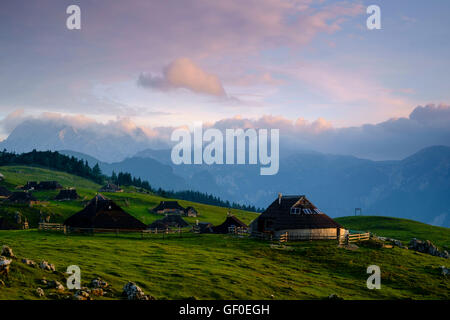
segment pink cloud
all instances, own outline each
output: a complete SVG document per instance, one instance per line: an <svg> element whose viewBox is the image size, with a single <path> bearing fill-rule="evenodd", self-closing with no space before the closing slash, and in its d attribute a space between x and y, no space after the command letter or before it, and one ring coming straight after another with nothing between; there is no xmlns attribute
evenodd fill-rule
<svg viewBox="0 0 450 320"><path fill-rule="evenodd" d="M178 58L169 64L165 69L162 77L149 75L141 74L138 81L141 86L160 89L164 90L182 88L190 90L194 92L218 96L225 96L225 91L218 77L203 70L191 60L187 58Z"/></svg>

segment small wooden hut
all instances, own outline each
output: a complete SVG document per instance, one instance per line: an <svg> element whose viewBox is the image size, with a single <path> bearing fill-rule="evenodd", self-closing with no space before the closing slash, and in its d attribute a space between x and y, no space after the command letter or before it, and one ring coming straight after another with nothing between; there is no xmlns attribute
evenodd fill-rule
<svg viewBox="0 0 450 320"><path fill-rule="evenodd" d="M77 193L76 189L72 189L72 188L70 189L62 189L55 198L55 200L61 200L59 201L70 200L75 200L79 198L79 196Z"/></svg>
<svg viewBox="0 0 450 320"><path fill-rule="evenodd" d="M279 194L278 198L257 218L250 224L250 233L254 235L263 233L272 235L276 239L287 232L290 239L337 239L347 231L338 223L322 212L315 206L303 195L283 196Z"/></svg>
<svg viewBox="0 0 450 320"><path fill-rule="evenodd" d="M177 228L182 228L187 227L190 225L179 215L167 215L163 218L155 221L148 226L148 229L158 229Z"/></svg>
<svg viewBox="0 0 450 320"><path fill-rule="evenodd" d="M226 220L221 224L217 226L213 227L214 234L215 233L225 234L228 233L233 232L239 228L242 231L246 231L249 227L235 216L229 213L228 214Z"/></svg>
<svg viewBox="0 0 450 320"><path fill-rule="evenodd" d="M102 194L98 194L92 199L91 199L84 209L76 213L67 219L64 223L66 226L77 229L115 229L138 230L142 230L146 229L146 225L126 212L112 200L105 198Z"/></svg>

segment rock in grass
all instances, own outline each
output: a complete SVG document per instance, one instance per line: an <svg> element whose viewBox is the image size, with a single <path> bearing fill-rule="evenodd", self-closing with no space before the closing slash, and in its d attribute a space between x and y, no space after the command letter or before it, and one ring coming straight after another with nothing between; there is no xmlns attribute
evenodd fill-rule
<svg viewBox="0 0 450 320"><path fill-rule="evenodd" d="M16 258L14 254L12 249L8 246L7 245L3 245L2 248L1 256L3 256L9 258Z"/></svg>
<svg viewBox="0 0 450 320"><path fill-rule="evenodd" d="M90 296L88 292L84 290L77 290L73 296L73 299L76 300L91 300Z"/></svg>
<svg viewBox="0 0 450 320"><path fill-rule="evenodd" d="M91 290L91 294L94 296L104 296L105 293L103 289L101 288L96 288Z"/></svg>
<svg viewBox="0 0 450 320"><path fill-rule="evenodd" d="M99 288L104 289L108 287L110 285L107 282L100 278L96 278L91 281L91 287L94 288Z"/></svg>
<svg viewBox="0 0 450 320"><path fill-rule="evenodd" d="M49 263L46 261L41 261L41 263L39 265L40 268L47 271L55 271L56 269L54 265Z"/></svg>
<svg viewBox="0 0 450 320"><path fill-rule="evenodd" d="M0 274L4 274L6 275L8 274L10 269L10 265L12 261L3 256L0 256Z"/></svg>
<svg viewBox="0 0 450 320"><path fill-rule="evenodd" d="M36 262L33 262L35 261L29 259L24 258L22 259L22 263L23 263L30 266L35 267L37 266Z"/></svg>
<svg viewBox="0 0 450 320"><path fill-rule="evenodd" d="M450 269L445 267L446 266L441 266L440 269L441 269L441 273L443 276L447 276L450 272Z"/></svg>
<svg viewBox="0 0 450 320"><path fill-rule="evenodd" d="M127 297L128 300L154 300L155 298L151 296L145 294L141 288L137 286L134 282L129 282L123 287L123 291L122 295Z"/></svg>
<svg viewBox="0 0 450 320"><path fill-rule="evenodd" d="M428 240L424 241L419 240L415 238L414 238L410 241L409 245L409 249L439 257L446 258L446 259L450 258L450 257L449 253L445 250L441 252L432 242Z"/></svg>
<svg viewBox="0 0 450 320"><path fill-rule="evenodd" d="M65 289L63 285L59 282L55 280L49 280L47 286L48 284L48 288L52 288L57 290L58 291L64 291Z"/></svg>
<svg viewBox="0 0 450 320"><path fill-rule="evenodd" d="M38 297L44 297L45 295L45 293L43 289L39 287L38 287L35 292Z"/></svg>

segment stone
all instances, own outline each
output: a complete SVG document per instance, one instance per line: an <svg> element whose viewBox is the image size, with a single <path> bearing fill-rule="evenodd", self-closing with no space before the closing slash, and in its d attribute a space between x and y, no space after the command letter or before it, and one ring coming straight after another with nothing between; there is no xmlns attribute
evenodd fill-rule
<svg viewBox="0 0 450 320"><path fill-rule="evenodd" d="M8 258L16 258L14 254L12 249L8 246L7 245L3 245L2 247L2 251L0 255Z"/></svg>
<svg viewBox="0 0 450 320"><path fill-rule="evenodd" d="M78 300L91 300L89 293L87 291L83 290L79 289L81 290L77 290L73 296L73 299Z"/></svg>
<svg viewBox="0 0 450 320"><path fill-rule="evenodd" d="M100 288L104 289L108 287L110 285L107 282L100 278L96 278L91 281L91 287L94 288Z"/></svg>
<svg viewBox="0 0 450 320"><path fill-rule="evenodd" d="M10 265L12 261L3 256L0 256L0 274L8 275L10 269Z"/></svg>
<svg viewBox="0 0 450 320"><path fill-rule="evenodd" d="M45 293L43 289L39 287L38 287L35 292L38 297L44 297L45 295Z"/></svg>
<svg viewBox="0 0 450 320"><path fill-rule="evenodd" d="M128 300L154 300L155 298L145 294L141 288L137 286L134 282L129 282L123 287L123 291L122 295L127 297Z"/></svg>
<svg viewBox="0 0 450 320"><path fill-rule="evenodd" d="M35 267L37 267L36 261L35 263L34 261L29 259L23 258L22 260L22 264L23 263L30 266Z"/></svg>
<svg viewBox="0 0 450 320"><path fill-rule="evenodd" d="M103 296L105 292L104 292L102 288L96 288L91 290L91 294L94 296Z"/></svg>
<svg viewBox="0 0 450 320"><path fill-rule="evenodd" d="M48 288L52 288L57 290L58 291L64 291L65 289L63 285L59 282L55 280L49 280L47 284Z"/></svg>
<svg viewBox="0 0 450 320"><path fill-rule="evenodd" d="M449 253L445 250L441 252L432 242L428 240L424 241L419 240L415 238L414 238L410 241L409 245L409 249L415 250L415 251L431 255L448 259L449 257Z"/></svg>
<svg viewBox="0 0 450 320"><path fill-rule="evenodd" d="M41 261L40 265L38 266L42 269L48 271L56 271L56 269L54 265L49 263L46 261Z"/></svg>
<svg viewBox="0 0 450 320"><path fill-rule="evenodd" d="M343 298L338 296L339 295L332 293L334 294L329 295L328 298L330 300L344 300Z"/></svg>
<svg viewBox="0 0 450 320"><path fill-rule="evenodd" d="M447 276L450 272L450 269L445 267L446 266L441 266L440 269L441 269L441 273L443 276Z"/></svg>

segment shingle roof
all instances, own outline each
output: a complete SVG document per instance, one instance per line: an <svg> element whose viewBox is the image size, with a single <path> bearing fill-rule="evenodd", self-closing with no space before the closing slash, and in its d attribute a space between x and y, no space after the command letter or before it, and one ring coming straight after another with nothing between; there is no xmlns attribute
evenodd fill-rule
<svg viewBox="0 0 450 320"><path fill-rule="evenodd" d="M94 198L89 201L85 208L68 218L64 223L66 225L77 228L93 228L116 229L125 229L142 230L146 228L146 225L126 212L113 201L106 198L102 194L97 194Z"/></svg>
<svg viewBox="0 0 450 320"><path fill-rule="evenodd" d="M163 229L173 227L187 227L190 225L178 215L167 215L163 218L155 221L147 227L150 229L156 229L154 228Z"/></svg>
<svg viewBox="0 0 450 320"><path fill-rule="evenodd" d="M341 228L341 225L322 212L303 195L299 195L297 196L282 196L281 199L277 198L257 219L261 221L265 220L266 229L270 230L303 229L332 228ZM295 208L295 215L290 209Z"/></svg>
<svg viewBox="0 0 450 320"><path fill-rule="evenodd" d="M161 201L156 207L151 210L153 211L157 211L167 209L177 210L181 210L183 211L186 209L179 205L177 201Z"/></svg>
<svg viewBox="0 0 450 320"><path fill-rule="evenodd" d="M228 233L229 231L229 227L233 226L243 228L247 228L247 225L233 215L229 215L224 222L220 225L213 227L214 232L217 233Z"/></svg>
<svg viewBox="0 0 450 320"><path fill-rule="evenodd" d="M31 193L27 192L13 192L8 198L9 201L14 202L24 202L37 201L37 199L33 197Z"/></svg>
<svg viewBox="0 0 450 320"><path fill-rule="evenodd" d="M6 188L2 186L0 186L0 196L7 197L11 195L11 191L10 191Z"/></svg>

